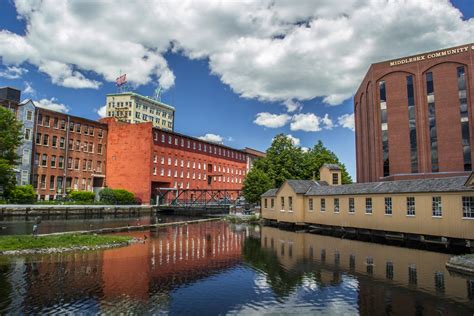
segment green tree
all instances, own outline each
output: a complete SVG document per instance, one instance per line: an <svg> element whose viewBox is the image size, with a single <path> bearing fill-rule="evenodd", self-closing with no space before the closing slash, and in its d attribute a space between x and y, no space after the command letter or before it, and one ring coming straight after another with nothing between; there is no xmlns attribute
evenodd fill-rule
<svg viewBox="0 0 474 316"><path fill-rule="evenodd" d="M292 140L283 134L279 134L274 138L270 147L266 153L266 157L257 161L255 167L265 172L272 182L274 188L281 186L286 179L301 179L303 176L303 170L304 154L300 147L295 146Z"/></svg>
<svg viewBox="0 0 474 316"><path fill-rule="evenodd" d="M84 191L72 191L68 194L68 198L75 202L87 203L91 203L92 204L94 202L95 194L94 192Z"/></svg>
<svg viewBox="0 0 474 316"><path fill-rule="evenodd" d="M14 113L10 110L0 106L0 193L4 196L15 187L15 182L16 182L14 169L17 164L19 157L17 154L17 149L21 142L21 133L22 125L16 118Z"/></svg>
<svg viewBox="0 0 474 316"><path fill-rule="evenodd" d="M35 193L32 185L27 185L23 186L16 186L9 190L8 194L8 198L11 203L24 204L30 204L34 203L35 199Z"/></svg>
<svg viewBox="0 0 474 316"><path fill-rule="evenodd" d="M257 168L252 168L254 169L250 170L245 179L243 185L243 194L246 200L251 203L255 203L260 201L260 196L269 189L273 188L273 184L269 176L263 171Z"/></svg>
<svg viewBox="0 0 474 316"><path fill-rule="evenodd" d="M341 163L335 153L328 149L323 145L322 141L319 140L317 144L307 152L304 154L303 171L302 179L313 179L313 172L315 178L319 180L319 169L326 163L335 164L339 165L341 169L342 181L343 184L348 184L353 182L343 163Z"/></svg>

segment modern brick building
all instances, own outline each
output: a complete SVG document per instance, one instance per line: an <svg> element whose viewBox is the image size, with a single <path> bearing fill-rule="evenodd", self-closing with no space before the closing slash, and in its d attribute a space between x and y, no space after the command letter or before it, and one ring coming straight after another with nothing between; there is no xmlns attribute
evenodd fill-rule
<svg viewBox="0 0 474 316"><path fill-rule="evenodd" d="M108 94L106 98L106 117L114 117L123 122L134 123L150 122L154 125L152 126L160 129L174 131L174 126L175 108L156 99L138 94L133 92L120 92L122 93Z"/></svg>
<svg viewBox="0 0 474 316"><path fill-rule="evenodd" d="M131 124L120 122L113 118L107 118L100 120L108 125L107 154L107 186L114 188L123 188L132 192L146 204L156 197L162 189L217 189L240 190L247 171L247 154L243 151L173 132L161 130L153 127L151 122L136 124ZM231 198L237 198L236 193Z"/></svg>
<svg viewBox="0 0 474 316"><path fill-rule="evenodd" d="M377 63L371 65L354 98L357 166L357 181L362 182L447 176L468 175L472 170L473 115L474 43L461 46Z"/></svg>
<svg viewBox="0 0 474 316"><path fill-rule="evenodd" d="M37 107L36 110L33 152L34 161L32 170L33 178L33 184L39 199L50 200L65 194L70 190L98 191L105 185L106 159L107 125L91 120Z"/></svg>

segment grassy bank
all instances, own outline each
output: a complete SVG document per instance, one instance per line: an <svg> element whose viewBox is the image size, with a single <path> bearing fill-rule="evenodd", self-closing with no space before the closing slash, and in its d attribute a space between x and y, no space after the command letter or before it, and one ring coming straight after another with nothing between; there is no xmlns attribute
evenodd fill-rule
<svg viewBox="0 0 474 316"><path fill-rule="evenodd" d="M64 235L55 235L34 237L29 235L0 236L0 251L10 251L32 249L62 248L81 247L83 246L90 247L122 243L128 242L133 238L125 236L90 235L77 235L68 234Z"/></svg>

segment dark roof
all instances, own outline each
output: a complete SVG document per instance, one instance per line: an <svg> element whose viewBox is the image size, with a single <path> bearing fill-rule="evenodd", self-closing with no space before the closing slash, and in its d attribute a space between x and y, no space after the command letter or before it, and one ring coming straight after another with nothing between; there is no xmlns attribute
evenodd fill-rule
<svg viewBox="0 0 474 316"><path fill-rule="evenodd" d="M264 197L275 197L278 190L279 189L269 189L269 190L262 194L261 196Z"/></svg>
<svg viewBox="0 0 474 316"><path fill-rule="evenodd" d="M315 186L316 187L325 186L328 184L324 181L304 180L288 180L286 181L295 192L297 194L303 194L307 192L311 187Z"/></svg>
<svg viewBox="0 0 474 316"><path fill-rule="evenodd" d="M468 177L466 176L461 176L457 177L441 178L428 179L404 180L380 182L364 183L350 184L335 186L312 186L306 193L306 195L347 195L370 194L404 193L446 192L474 191L474 188L464 185Z"/></svg>
<svg viewBox="0 0 474 316"><path fill-rule="evenodd" d="M340 170L340 166L337 164L332 164L326 163L322 166L325 167L326 167L330 170Z"/></svg>

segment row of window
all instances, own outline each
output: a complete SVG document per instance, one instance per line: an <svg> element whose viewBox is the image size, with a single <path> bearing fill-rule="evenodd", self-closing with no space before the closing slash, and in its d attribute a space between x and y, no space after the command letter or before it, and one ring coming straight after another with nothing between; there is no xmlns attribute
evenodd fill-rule
<svg viewBox="0 0 474 316"><path fill-rule="evenodd" d="M41 175L35 174L33 178L33 184L34 188L38 189L47 190L47 182L49 179L49 185L48 189L60 193L64 193L64 177L51 175L49 178L45 175ZM84 178L80 179L79 177L67 177L65 184L65 190L69 189L87 191L93 191L93 182L91 178Z"/></svg>
<svg viewBox="0 0 474 316"><path fill-rule="evenodd" d="M46 154L42 154L36 153L34 162L35 166L48 167L53 168L64 169L64 164L65 160L64 156L59 156L53 155L50 157ZM103 162L101 161L96 161L95 168L92 160L88 159L82 159L82 170L93 171L100 173L102 172ZM68 157L67 164L67 169L71 169L80 170L81 166L81 158L76 158ZM48 159L49 161L49 167L48 164Z"/></svg>
<svg viewBox="0 0 474 316"><path fill-rule="evenodd" d="M474 197L468 196L462 196L462 202L463 218L474 218ZM442 217L443 213L442 202L442 198L439 196L432 196L432 217ZM415 201L415 197L406 197L406 216L416 216ZM384 197L384 215L393 215L393 210L392 197ZM365 214L373 214L373 202L371 197L365 197ZM348 198L348 213L356 213L355 202L355 198ZM333 198L334 213L340 213L340 202L339 198ZM326 212L326 198L320 198L320 212ZM308 211L314 211L314 198L308 198ZM285 210L285 197L280 197L280 202L281 210ZM292 197L288 197L288 210L292 212ZM270 198L270 208L274 209L274 199ZM268 199L264 198L264 207L268 209Z"/></svg>
<svg viewBox="0 0 474 316"><path fill-rule="evenodd" d="M160 170L160 176L165 176L172 177L174 173L174 178L184 178L196 180L206 180L206 179L210 182L210 178L212 177L213 181L221 182L226 183L242 183L242 178L238 177L230 176L225 177L225 176L211 176L207 177L206 173L202 174L199 172L197 173L188 171L185 173L182 169L180 172L177 170L167 169L162 167ZM158 168L153 166L153 175L158 175Z"/></svg>
<svg viewBox="0 0 474 316"><path fill-rule="evenodd" d="M86 135L94 136L94 127L80 124L82 123L76 123L71 121L69 124L69 131L79 133ZM44 118L42 113L38 113L38 125L46 127L51 127L51 119L49 115L45 115ZM58 120L60 119L54 116L52 127L58 129L66 130L66 122L64 119ZM99 139L103 137L103 129L98 129L97 131Z"/></svg>
<svg viewBox="0 0 474 316"><path fill-rule="evenodd" d="M141 109L145 111L147 111L151 114L156 114L157 116L161 116L164 118L172 119L173 118L173 114L171 112L167 112L159 109L156 109L155 106L141 104L137 103L136 105L136 109ZM133 106L133 102L131 101L119 102L114 102L112 101L108 103L110 109L111 108L120 108L127 107L131 108Z"/></svg>
<svg viewBox="0 0 474 316"><path fill-rule="evenodd" d="M219 165L208 164L204 161L201 165L201 162L192 161L192 165L190 160L186 160L186 167L189 168L201 170L200 169L206 170L217 172L222 172L232 174L241 175L245 175L245 170L237 168L223 166ZM185 164L185 160L176 158L174 160L174 166L178 166L184 168ZM170 156L167 159L167 165L170 166L173 164L173 160ZM161 155L160 161L161 165L165 165L165 157ZM153 161L154 163L158 163L158 156L154 154Z"/></svg>
<svg viewBox="0 0 474 316"><path fill-rule="evenodd" d="M469 120L467 101L466 79L465 66L460 66L455 70L457 71L458 93L460 112L460 116L462 147L464 166L465 171L472 171L471 147L470 143ZM439 172L438 155L438 144L436 120L434 81L432 72L427 72L425 76L426 84L426 94L428 106L428 115L430 142L430 149L432 172ZM411 168L412 173L418 173L417 137L415 113L415 101L414 80L413 75L407 75L406 79L408 111L409 133ZM381 123L382 149L383 169L383 176L390 176L389 148L388 135L388 128L386 82L382 80L379 83L379 96Z"/></svg>
<svg viewBox="0 0 474 316"><path fill-rule="evenodd" d="M445 289L444 273L441 270L434 273L434 280L435 288L440 291L444 291ZM415 264L410 264L408 267L408 283L412 285L417 285L417 269ZM386 278L393 281L395 274L395 270L393 261L390 260L385 262L385 270ZM373 257L366 257L364 264L367 273L373 275L375 263ZM349 257L349 270L355 270L356 266L356 256L352 254ZM334 253L334 264L338 267L341 263L341 256L340 252L336 250ZM320 260L324 263L328 261L326 249L321 249L320 254ZM288 241L288 257L292 259L293 253L293 243ZM285 241L280 241L280 255L285 257ZM308 257L310 260L314 260L314 250L311 245L308 250ZM270 248L275 249L275 243L273 238L270 239ZM267 247L267 237L264 237L264 246ZM474 289L473 284L467 284L470 288Z"/></svg>
<svg viewBox="0 0 474 316"><path fill-rule="evenodd" d="M216 145L212 145L205 143L198 142L189 140L182 137L168 135L167 138L165 133L161 133L161 142L181 147L206 152L204 153L210 152L208 153L225 157L244 161L246 156L242 153L232 150L227 149ZM158 132L154 132L154 141L158 141Z"/></svg>
<svg viewBox="0 0 474 316"><path fill-rule="evenodd" d="M36 145L47 146L51 145L51 147L65 149L65 138L63 137L53 136L51 137L47 134L36 133ZM83 142L81 147L81 141L79 140L74 141L73 139L69 139L68 144L68 149L71 150L81 151L89 153L94 153L94 142ZM98 144L98 154L102 154L103 148L103 144ZM51 144L49 143L51 138Z"/></svg>

